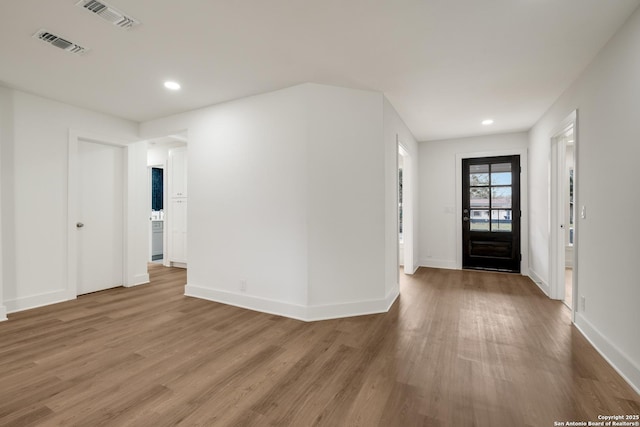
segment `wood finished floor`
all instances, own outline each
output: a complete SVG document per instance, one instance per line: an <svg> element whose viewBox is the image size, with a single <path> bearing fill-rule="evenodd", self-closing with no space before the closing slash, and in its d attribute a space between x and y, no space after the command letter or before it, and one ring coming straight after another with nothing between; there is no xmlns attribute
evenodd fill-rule
<svg viewBox="0 0 640 427"><path fill-rule="evenodd" d="M313 323L307 323L182 296L185 272L150 264L151 284L128 289L120 288L83 296L77 300L10 315L8 322L0 323L0 426L53 425L112 426L266 426L553 426L553 421L596 420L599 414L640 414L640 397L629 387L570 324L569 312L561 302L548 300L528 278L512 275L421 268L413 277L402 275L401 296L389 313Z"/></svg>

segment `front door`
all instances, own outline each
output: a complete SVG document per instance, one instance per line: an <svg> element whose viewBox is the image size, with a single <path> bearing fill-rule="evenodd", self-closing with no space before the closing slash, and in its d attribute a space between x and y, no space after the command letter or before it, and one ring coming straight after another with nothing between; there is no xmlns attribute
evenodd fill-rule
<svg viewBox="0 0 640 427"><path fill-rule="evenodd" d="M495 270L513 272L520 272L521 253L520 248L520 156L501 156L494 157L463 159L462 163L463 177L462 223L463 231L463 268Z"/></svg>

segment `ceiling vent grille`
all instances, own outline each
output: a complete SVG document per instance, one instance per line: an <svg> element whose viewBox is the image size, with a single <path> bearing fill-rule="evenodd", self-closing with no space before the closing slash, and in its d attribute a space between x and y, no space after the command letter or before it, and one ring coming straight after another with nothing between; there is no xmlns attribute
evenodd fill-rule
<svg viewBox="0 0 640 427"><path fill-rule="evenodd" d="M77 5L97 15L103 19L120 28L129 29L141 23L134 18L127 16L123 13L109 5L101 1L93 0L81 0Z"/></svg>
<svg viewBox="0 0 640 427"><path fill-rule="evenodd" d="M41 29L33 35L33 37L43 41L68 52L81 55L85 53L89 50L75 43L71 42L44 29Z"/></svg>

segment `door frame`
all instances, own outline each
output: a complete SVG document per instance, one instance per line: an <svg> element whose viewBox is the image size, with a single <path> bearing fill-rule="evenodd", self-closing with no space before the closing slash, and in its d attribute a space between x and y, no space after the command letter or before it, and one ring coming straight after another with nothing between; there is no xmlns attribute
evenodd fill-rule
<svg viewBox="0 0 640 427"><path fill-rule="evenodd" d="M163 170L163 196L162 194L164 215L163 228L163 265L168 266L166 259L167 259L166 252L168 248L167 237L167 218L168 208L167 204L168 200L167 194L168 194L167 188L168 184L167 165L167 161L160 163L151 165L147 165L148 191L149 200L148 202L148 206L152 206L152 168L159 168ZM148 254L148 261L152 262L152 232L152 221L150 218L149 223L149 234L148 243L149 247Z"/></svg>
<svg viewBox="0 0 640 427"><path fill-rule="evenodd" d="M67 299L75 299L78 295L78 248L76 224L79 201L78 195L79 157L78 151L80 140L94 143L118 147L123 149L123 166L124 172L122 194L123 200L122 273L122 286L127 286L128 259L127 244L129 236L128 229L128 191L129 183L128 164L129 150L127 142L118 139L71 129L69 133L68 146L68 171L67 236L67 269L66 273L67 279Z"/></svg>
<svg viewBox="0 0 640 427"><path fill-rule="evenodd" d="M512 149L472 152L457 153L455 161L455 187L456 199L455 203L456 209L456 239L455 243L456 251L456 269L462 269L462 229L463 225L462 216L462 160L470 158L509 156L520 155L521 174L520 179L520 209L522 213L520 225L520 240L522 259L520 263L520 274L525 276L529 274L529 251L528 228L528 169L527 148L518 148Z"/></svg>
<svg viewBox="0 0 640 427"><path fill-rule="evenodd" d="M578 122L578 111L575 110L557 126L550 139L549 178L550 187L549 192L549 210L550 214L549 221L550 232L549 247L549 297L553 299L564 300L565 294L565 278L564 274L565 264L565 231L559 227L564 221L564 190L559 187L564 184L560 181L560 174L564 175L565 161L566 145L560 141L561 137L569 128L573 126L574 138L574 175L573 179L574 187L574 229L572 287L572 321L575 321L575 316L578 306L577 296L578 292L579 212L579 197L578 193L580 172L578 159L579 147Z"/></svg>
<svg viewBox="0 0 640 427"><path fill-rule="evenodd" d="M397 140L396 179L396 188L399 188L398 175L398 160L399 156L403 156L403 253L404 274L413 275L416 270L414 259L414 215L413 211L414 205L413 161L413 157L408 149L396 136ZM399 193L397 190L396 195L396 206L399 206ZM399 249L399 237L397 232L396 234L398 241L398 251Z"/></svg>

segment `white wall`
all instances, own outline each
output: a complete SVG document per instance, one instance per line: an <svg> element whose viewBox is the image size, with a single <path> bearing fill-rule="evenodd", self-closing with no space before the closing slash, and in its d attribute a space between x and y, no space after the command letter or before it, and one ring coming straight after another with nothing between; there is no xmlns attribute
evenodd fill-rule
<svg viewBox="0 0 640 427"><path fill-rule="evenodd" d="M9 312L30 308L68 299L67 240L68 225L67 210L67 199L68 149L70 129L115 137L130 141L137 139L137 124L132 122L45 99L18 91L10 90L13 130L11 140L2 142L2 223L4 300ZM136 251L132 246L129 251Z"/></svg>
<svg viewBox="0 0 640 427"><path fill-rule="evenodd" d="M185 146L188 145L184 142L176 141L171 142L161 142L153 144L149 141L147 148L147 166L156 166L161 165L166 166L168 161L168 154L171 149Z"/></svg>
<svg viewBox="0 0 640 427"><path fill-rule="evenodd" d="M9 145L9 141L13 140L13 119L12 94L10 90L0 86L0 321L6 320L6 307L4 304L3 287L5 271L3 267L3 248L4 244L3 237L4 222L3 217L3 210L5 190L9 182L9 175L6 170L4 158L9 158L6 150Z"/></svg>
<svg viewBox="0 0 640 427"><path fill-rule="evenodd" d="M312 84L298 86L141 124L142 137L149 138L189 129L189 262L187 294L204 298L308 320L386 310L397 294L387 294L385 281L387 220L386 209L387 152L383 132L383 98L381 94ZM240 289L246 280L246 291Z"/></svg>
<svg viewBox="0 0 640 427"><path fill-rule="evenodd" d="M577 259L578 296L586 297L586 310L579 309L576 315L576 324L596 346L636 388L640 391L640 345L637 328L640 323L638 273L635 265L640 257L639 234L636 230L637 215L640 210L640 193L637 188L638 172L640 122L637 117L640 110L640 64L637 53L640 49L640 10L637 10L610 41L580 77L559 99L531 130L529 143L531 179L530 195L531 215L531 255L532 267L542 280L549 281L549 220L548 216L550 139L559 124L574 110L578 110L576 198L579 214L581 204L587 207L587 219L577 218Z"/></svg>
<svg viewBox="0 0 640 427"><path fill-rule="evenodd" d="M188 285L232 294L241 292L240 286L243 279L247 284L245 295L262 300L272 300L294 306L307 304L307 244L306 211L307 200L305 167L307 130L299 90L296 88L212 107L205 120L199 120L189 128L190 142L188 156L189 172L188 255L189 262Z"/></svg>
<svg viewBox="0 0 640 427"><path fill-rule="evenodd" d="M523 256L522 273L527 275L527 223L526 219L527 205L527 177L526 160L527 134L522 132L437 141L419 142L419 243L420 265L429 267L457 269L461 267L461 205L459 185L461 179L460 158L465 157L521 154L522 175L521 180L521 209L523 213L521 225L523 232L521 247Z"/></svg>
<svg viewBox="0 0 640 427"><path fill-rule="evenodd" d="M385 155L382 128L383 115L382 94L320 85L305 85L305 101L308 106L308 145L306 174L308 178L307 203L309 289L308 302L310 306L332 305L370 300L385 299Z"/></svg>

